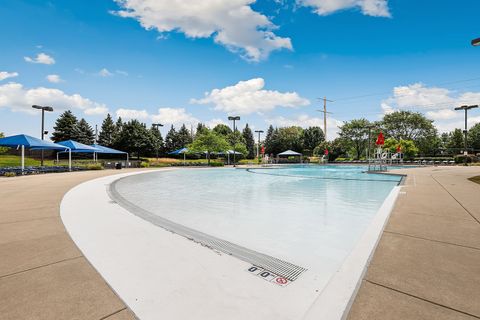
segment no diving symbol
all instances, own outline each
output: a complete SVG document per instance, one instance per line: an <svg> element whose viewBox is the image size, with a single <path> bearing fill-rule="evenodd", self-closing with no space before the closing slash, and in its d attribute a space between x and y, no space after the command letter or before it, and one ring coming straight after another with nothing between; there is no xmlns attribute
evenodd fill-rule
<svg viewBox="0 0 480 320"><path fill-rule="evenodd" d="M275 280L276 283L282 285L286 285L288 282L288 280L282 277L277 277Z"/></svg>

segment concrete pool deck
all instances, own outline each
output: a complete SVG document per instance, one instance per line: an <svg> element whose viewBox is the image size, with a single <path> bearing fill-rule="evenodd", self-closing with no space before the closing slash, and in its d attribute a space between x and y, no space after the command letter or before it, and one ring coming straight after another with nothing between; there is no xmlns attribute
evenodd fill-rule
<svg viewBox="0 0 480 320"><path fill-rule="evenodd" d="M349 319L474 319L480 316L480 223L480 186L466 179L480 174L480 167L448 167L444 168L426 168L401 170L409 175L386 228L350 313ZM115 171L93 171L0 179L0 198L3 204L0 212L0 313L4 319L134 319L134 316L77 249L65 230L59 216L59 204L64 194L75 185L88 180L119 173Z"/></svg>

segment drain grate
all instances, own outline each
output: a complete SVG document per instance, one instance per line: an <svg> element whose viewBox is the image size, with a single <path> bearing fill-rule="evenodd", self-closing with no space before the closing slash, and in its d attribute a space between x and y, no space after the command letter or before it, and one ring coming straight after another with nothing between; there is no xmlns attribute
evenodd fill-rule
<svg viewBox="0 0 480 320"><path fill-rule="evenodd" d="M174 222L156 215L142 208L137 206L124 198L116 189L116 183L126 178L121 178L111 183L107 190L110 197L121 206L137 216L155 225L211 248L222 252L262 268L287 279L290 281L294 281L307 269L262 253L249 249L190 228Z"/></svg>

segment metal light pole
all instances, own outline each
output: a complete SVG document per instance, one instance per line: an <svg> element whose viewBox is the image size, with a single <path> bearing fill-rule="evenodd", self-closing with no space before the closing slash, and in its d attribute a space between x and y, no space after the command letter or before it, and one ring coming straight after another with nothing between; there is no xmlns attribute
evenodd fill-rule
<svg viewBox="0 0 480 320"><path fill-rule="evenodd" d="M48 134L48 131L45 131L44 128L44 113L45 111L52 112L53 110L53 108L49 106L46 106L32 105L32 108L41 110L42 111L41 130L41 139L44 140L44 134ZM45 165L44 164L44 152L42 148L41 153L41 166Z"/></svg>
<svg viewBox="0 0 480 320"><path fill-rule="evenodd" d="M467 135L468 131L467 126L467 114L468 110L475 108L478 108L478 105L469 105L471 106L463 105L465 106L457 107L456 106L455 110L464 110L465 112L465 130L463 131L464 133L464 147L465 165L467 165L467 158L466 156L468 155L467 146Z"/></svg>
<svg viewBox="0 0 480 320"><path fill-rule="evenodd" d="M234 139L233 152L233 156L234 158L233 163L233 167L236 167L236 135L235 137L236 128L235 121L239 121L240 120L240 116L230 116L229 115L228 120L233 121L233 135Z"/></svg>
<svg viewBox="0 0 480 320"><path fill-rule="evenodd" d="M260 144L260 137L261 133L265 133L264 132L263 130L255 130L256 133L258 133L257 149L257 158L261 157L260 156L259 154Z"/></svg>
<svg viewBox="0 0 480 320"><path fill-rule="evenodd" d="M159 127L163 127L165 125L158 123L152 123L152 127L158 130ZM159 151L159 147L157 143L156 148L156 158L158 162Z"/></svg>

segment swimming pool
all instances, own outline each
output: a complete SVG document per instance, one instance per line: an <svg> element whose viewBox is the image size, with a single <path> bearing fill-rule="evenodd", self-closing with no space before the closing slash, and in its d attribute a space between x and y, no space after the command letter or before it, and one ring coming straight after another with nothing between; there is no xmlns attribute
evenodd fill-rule
<svg viewBox="0 0 480 320"><path fill-rule="evenodd" d="M172 223L214 238L216 242L220 239L243 248L278 259L314 273L326 284L350 253L389 193L402 179L398 176L365 173L365 166L311 166L288 166L277 168L239 169L205 169L177 170L135 175L119 179L112 185L114 198L137 214L136 210L149 213L141 217L153 221L157 217Z"/></svg>

